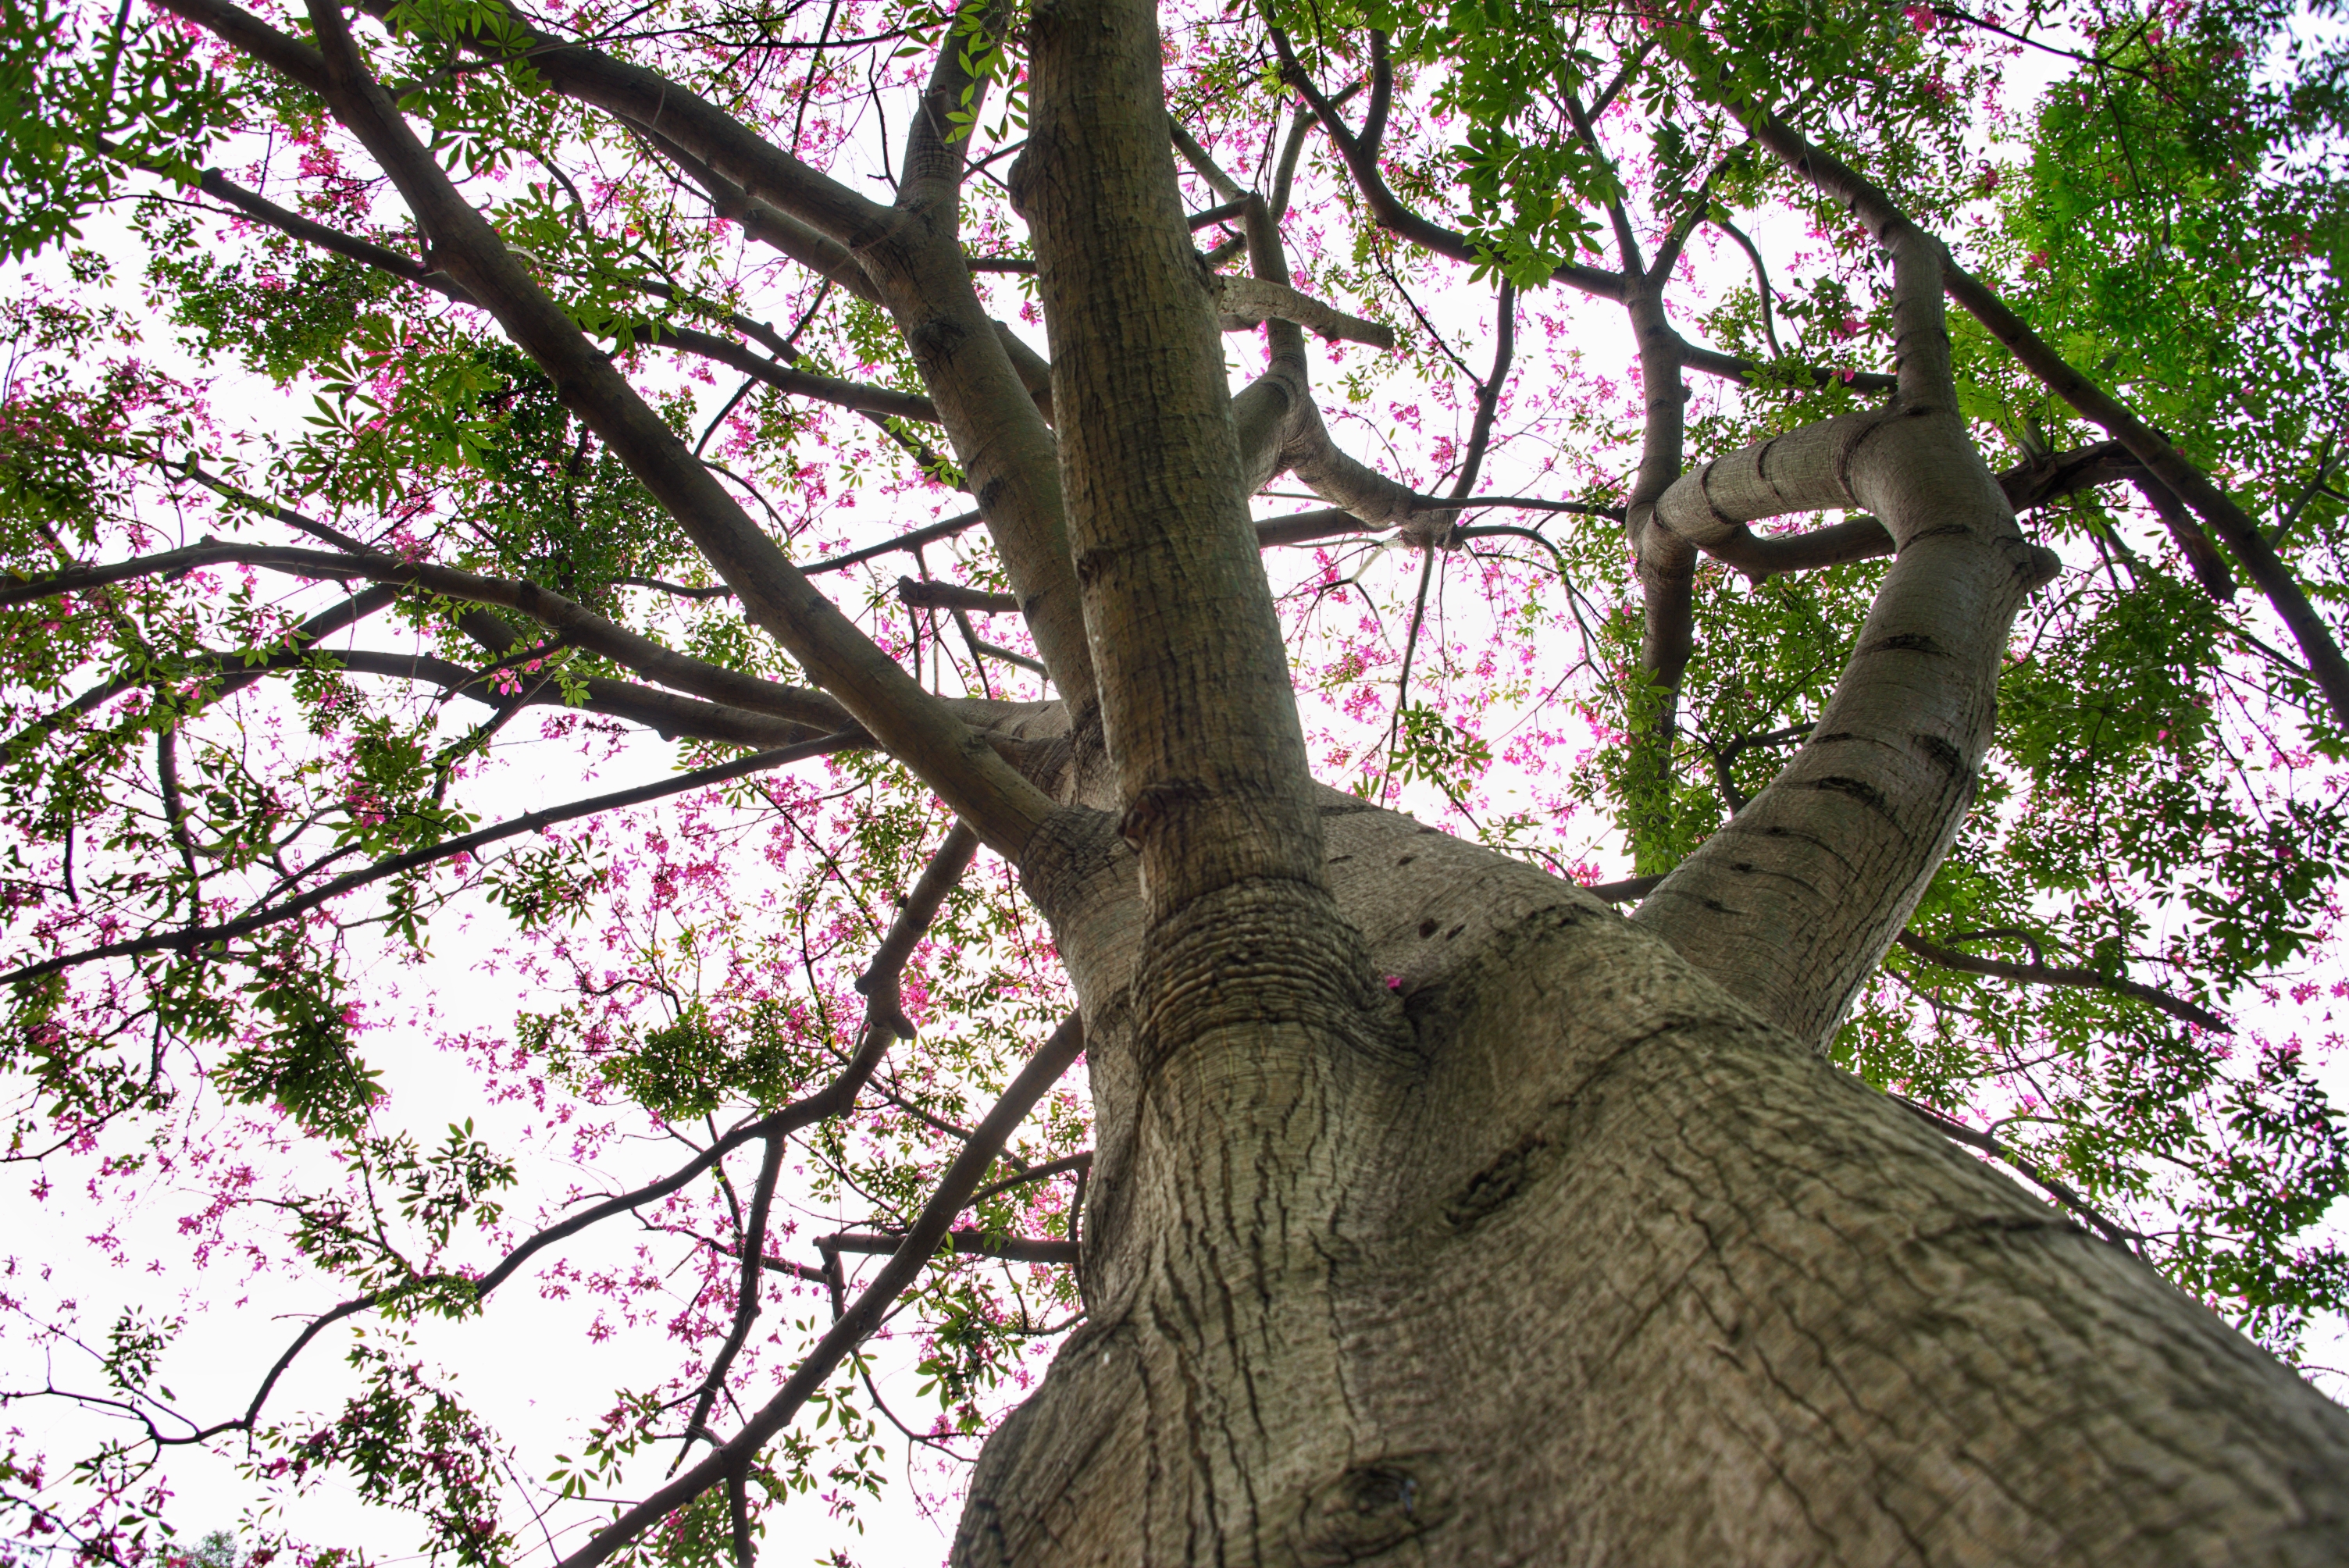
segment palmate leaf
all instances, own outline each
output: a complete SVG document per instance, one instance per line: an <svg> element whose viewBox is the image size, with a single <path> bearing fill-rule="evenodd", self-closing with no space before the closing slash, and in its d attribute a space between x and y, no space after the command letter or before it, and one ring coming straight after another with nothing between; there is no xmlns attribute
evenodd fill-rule
<svg viewBox="0 0 2349 1568"><path fill-rule="evenodd" d="M188 34L155 15L126 5L110 15L68 0L36 0L0 9L0 258L16 260L78 235L86 214L118 191L129 168L140 167L191 181L212 133L232 119L232 105L222 79L200 61Z"/></svg>

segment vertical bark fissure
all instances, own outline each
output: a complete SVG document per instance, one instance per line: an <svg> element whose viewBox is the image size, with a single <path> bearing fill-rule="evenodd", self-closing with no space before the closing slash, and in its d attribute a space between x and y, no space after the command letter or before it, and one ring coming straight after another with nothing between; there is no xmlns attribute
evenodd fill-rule
<svg viewBox="0 0 2349 1568"><path fill-rule="evenodd" d="M1379 1094L1401 1056L1398 1014L1327 892L1320 825L1284 641L1257 544L1209 277L1192 245L1176 181L1154 12L1148 0L1047 0L1031 15L1031 137L1009 185L1035 239L1064 484L1126 856L1071 820L1063 847L1097 869L1081 876L1038 854L1022 866L1069 958L1094 1029L1090 1056L1101 1122L1086 1270L1100 1331L1128 1335L1139 1383L1143 1495L1130 1503L1152 1538L1195 1561L1277 1558L1309 1480L1341 1466L1352 1427L1341 1358L1329 1331L1328 1250L1354 1198L1363 1097ZM1127 864L1140 883L1138 957L1106 958L1063 882L1111 887ZM1259 273L1284 273L1265 202L1247 202ZM1302 334L1280 321L1268 327L1275 360L1302 382Z"/></svg>

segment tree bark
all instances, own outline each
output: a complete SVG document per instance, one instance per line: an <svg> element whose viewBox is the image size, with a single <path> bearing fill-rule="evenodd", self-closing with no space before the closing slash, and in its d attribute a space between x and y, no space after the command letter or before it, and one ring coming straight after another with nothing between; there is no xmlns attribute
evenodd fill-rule
<svg viewBox="0 0 2349 1568"><path fill-rule="evenodd" d="M1097 1131L1081 1243L1087 1320L983 1454L954 1551L959 1563L2329 1563L2349 1560L2349 1416L2122 1251L2008 1182L1826 1062L1816 1047L1903 923L1968 805L2011 615L2045 572L1955 412L1937 250L1897 215L1869 218L1897 260L1898 400L1681 474L1681 346L1624 225L1626 274L1559 274L1631 306L1642 332L1651 442L1629 517L1657 608L1680 604L1698 551L1762 559L1744 523L1812 507L1868 506L1899 555L1817 731L1776 781L1624 920L1581 889L1313 783L1247 494L1279 465L1364 518L1450 515L1334 450L1311 405L1303 334L1276 323L1273 371L1237 401L1226 396L1214 286L1181 211L1150 0L1037 0L1028 13L1031 135L1010 184L1031 225L1052 353L1046 425L1034 372L976 305L955 226L962 153L939 114L968 87L958 55L942 63L893 209L846 191L649 72L569 45L533 54L550 83L638 127L747 222L896 314L1067 704L1055 724L1012 706L943 703L854 629L593 348L419 143L328 0L312 0L316 49L219 0L169 3L326 98L402 189L450 277L527 349L825 694L710 672L552 599L450 578L709 701L611 686L597 699L716 727L844 715L860 724L810 746L879 742L941 793L979 838L1010 859L1052 928L1080 998ZM779 1401L582 1552L599 1562L704 1487L732 1480L797 1408ZM1381 49L1360 137L1299 78L1381 222L1441 251L1454 240L1401 210L1376 170L1392 81ZM910 1279L994 1156L979 1138L895 1264ZM1270 204L1237 188L1259 282L1286 284ZM1668 687L1688 649L1663 615L1648 667ZM886 1305L878 1288L825 1343L843 1355ZM1806 550L1876 549L1860 524ZM1077 1047L1072 1024L1040 1060L1053 1075ZM424 568L398 562L374 574L430 585Z"/></svg>
<svg viewBox="0 0 2349 1568"><path fill-rule="evenodd" d="M1024 884L1051 922L1086 1016L1097 1142L1081 1240L1087 1320L982 1456L954 1553L968 1568L1084 1563L2323 1563L2349 1555L2349 1417L2140 1264L2002 1179L1823 1060L1816 1040L1899 925L1966 805L2008 617L2044 569L1952 416L1933 258L1907 253L1900 404L1788 439L1793 479L1759 453L1723 464L1717 520L1868 500L1902 550L1879 614L1829 711L1844 732L1816 738L1794 765L1839 820L1795 822L1826 846L1859 823L1858 863L1794 902L1833 927L1822 952L1747 916L1710 928L1706 877L1743 874L1726 849L1680 874L1692 894L1634 925L1579 889L1308 781L1286 667L1244 500L1261 440L1247 396L1236 431L1209 307L1176 199L1154 15L1146 0L1044 0L1030 22L1032 137L1011 184L1036 236L1065 491L1120 817L1064 809L1020 858ZM1702 522L1668 492L1652 502L1661 531L1700 548ZM1739 484L1775 498L1739 509Z"/></svg>
<svg viewBox="0 0 2349 1568"><path fill-rule="evenodd" d="M1090 1047L1099 1136L1084 1243L1090 1318L982 1457L954 1553L963 1565L1093 1563L2333 1563L2349 1558L2349 1416L2142 1264L1961 1152L1578 890L1394 815L1323 795L1331 892L1399 986L1410 1026L1407 1048L1326 1063L1350 1081L1343 1123L1272 1114L1290 1100L1267 1073L1232 1076L1221 1105L1182 1104L1098 1033ZM1258 1212L1256 1232L1209 1237L1134 1191L1143 1163L1188 1168L1207 1189L1232 1171L1320 1164L1335 1197L1310 1280L1269 1277L1264 1243L1301 1216ZM1103 855L1083 914L1062 924L1088 1013L1148 964L1130 875ZM1235 1473L1215 1444L1217 1418L1237 1408L1312 1438ZM1143 1280L1184 1251L1196 1274L1185 1323ZM1216 1336L1274 1324L1280 1337L1237 1346Z"/></svg>

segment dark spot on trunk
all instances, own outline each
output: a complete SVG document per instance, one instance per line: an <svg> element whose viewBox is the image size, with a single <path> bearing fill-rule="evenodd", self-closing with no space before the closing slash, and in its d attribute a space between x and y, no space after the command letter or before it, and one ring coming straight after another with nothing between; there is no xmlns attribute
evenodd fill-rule
<svg viewBox="0 0 2349 1568"><path fill-rule="evenodd" d="M1445 934L1445 941L1451 941L1460 935L1465 930L1465 922L1454 926Z"/></svg>
<svg viewBox="0 0 2349 1568"><path fill-rule="evenodd" d="M1908 651L1938 655L1947 653L1933 639L1921 634L1898 633L1882 638L1867 647L1866 652Z"/></svg>
<svg viewBox="0 0 2349 1568"><path fill-rule="evenodd" d="M1422 922L1418 929L1418 935L1423 939L1433 936L1439 927L1439 923L1432 917Z"/></svg>
<svg viewBox="0 0 2349 1568"><path fill-rule="evenodd" d="M1379 1555L1442 1522L1453 1511L1448 1489L1441 1484L1436 1455L1414 1454L1368 1460L1352 1465L1309 1495L1300 1524L1299 1562L1330 1568Z"/></svg>
<svg viewBox="0 0 2349 1568"><path fill-rule="evenodd" d="M1911 738L1918 750L1936 763L1947 773L1956 776L1964 771L1962 758L1956 748L1940 737L1928 734L1917 734Z"/></svg>
<svg viewBox="0 0 2349 1568"><path fill-rule="evenodd" d="M955 353L968 335L960 325L945 316L933 316L912 328L906 335L908 346L918 362L932 364L942 363Z"/></svg>
<svg viewBox="0 0 2349 1568"><path fill-rule="evenodd" d="M1415 854L1405 854L1399 858L1396 863L1398 867L1409 864L1417 858Z"/></svg>
<svg viewBox="0 0 2349 1568"><path fill-rule="evenodd" d="M1891 815L1885 797L1875 786L1862 779L1843 776L1830 776L1813 782L1810 787L1816 789L1846 794L1888 818Z"/></svg>
<svg viewBox="0 0 2349 1568"><path fill-rule="evenodd" d="M1444 1204L1444 1214L1455 1231L1465 1231L1498 1211L1537 1180L1548 1148L1547 1140L1536 1133L1530 1134L1472 1177L1461 1191Z"/></svg>
<svg viewBox="0 0 2349 1568"><path fill-rule="evenodd" d="M1168 816L1208 797L1210 790L1190 780L1176 779L1155 782L1141 788L1116 827L1120 838L1138 852Z"/></svg>

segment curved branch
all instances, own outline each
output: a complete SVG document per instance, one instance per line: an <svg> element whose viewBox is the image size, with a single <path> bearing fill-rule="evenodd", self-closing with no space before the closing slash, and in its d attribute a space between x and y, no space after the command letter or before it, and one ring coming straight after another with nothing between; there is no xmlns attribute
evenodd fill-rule
<svg viewBox="0 0 2349 1568"><path fill-rule="evenodd" d="M251 565L316 580L359 578L422 588L450 599L512 609L561 634L567 643L669 686L724 705L772 715L824 730L840 729L850 722L847 713L827 695L785 686L681 655L534 583L512 582L370 551L335 554L297 548L212 542L0 585L0 608L143 577L178 573L210 564L231 563Z"/></svg>
<svg viewBox="0 0 2349 1568"><path fill-rule="evenodd" d="M1764 337L1775 359L1785 357L1775 331L1772 291L1764 261L1757 245L1738 227L1724 217L1714 217L1710 220L1714 227L1739 245L1748 256L1754 272L1760 305L1760 319Z"/></svg>
<svg viewBox="0 0 2349 1568"><path fill-rule="evenodd" d="M768 1137L739 1254L738 1300L727 1337L704 1377L684 1431L688 1442L705 1432L707 1421L724 1381L761 1310L762 1268L770 1214L789 1140L782 1134Z"/></svg>
<svg viewBox="0 0 2349 1568"><path fill-rule="evenodd" d="M870 964L854 983L855 989L868 999L868 1026L885 1027L904 1039L915 1039L917 1031L903 1012L900 982L904 967L949 894L972 865L980 843L977 834L965 823L955 823L908 894Z"/></svg>
<svg viewBox="0 0 2349 1568"><path fill-rule="evenodd" d="M1054 809L1051 799L976 738L957 716L864 635L804 577L659 416L587 341L419 140L380 83L368 75L341 11L328 0L312 0L309 15L327 67L328 104L394 182L433 242L435 257L478 299L678 523L721 576L737 588L751 621L776 640L887 748L1007 853L1019 853ZM698 100L665 102L659 77L578 50L557 47L533 57L542 76L586 72L624 98L649 92L648 110L700 125L719 121L755 145L757 139ZM775 179L812 178L796 192L844 226L842 242L879 242L898 217L823 181L781 153L764 148L749 162ZM207 10L225 0L183 0Z"/></svg>
<svg viewBox="0 0 2349 1568"><path fill-rule="evenodd" d="M2219 1033L2232 1033L2232 1026L2203 1007L2142 983L2082 967L2049 965L2044 963L2020 964L1979 956L1938 944L1906 930L1896 939L1904 949L1938 965L1971 975L2004 979L2028 984L2095 989L2140 1001L2191 1026Z"/></svg>
<svg viewBox="0 0 2349 1568"><path fill-rule="evenodd" d="M2349 659L2292 573L2246 513L2168 441L2054 351L1990 288L1957 263L1941 241L1930 239L1947 294L1971 315L2043 384L2128 449L2160 483L2194 508L2234 552L2295 638L2336 722L2349 727ZM1740 113L1757 138L1796 173L1843 202L1878 232L1917 232L1884 191L1767 113L1749 108Z"/></svg>
<svg viewBox="0 0 2349 1568"><path fill-rule="evenodd" d="M1371 117L1361 136L1354 135L1339 115L1336 101L1321 93L1296 55L1288 34L1267 17L1268 30L1280 61L1282 77L1306 100L1343 160L1374 221L1398 237L1449 258L1481 266L1488 260L1468 236L1433 222L1409 209L1391 190L1377 165L1377 142L1384 117L1384 101L1391 92L1391 67L1381 48L1375 56ZM1620 300L1624 281L1619 274L1566 263L1555 268L1550 278L1598 297Z"/></svg>
<svg viewBox="0 0 2349 1568"><path fill-rule="evenodd" d="M494 26L476 26L460 41L474 53L501 64L527 66L556 91L667 138L748 193L852 252L888 231L897 215L778 148L697 93L661 74L543 31L510 7L499 5ZM394 0L363 0L363 8L380 18L391 13ZM221 0L174 0L175 5L219 4Z"/></svg>

